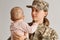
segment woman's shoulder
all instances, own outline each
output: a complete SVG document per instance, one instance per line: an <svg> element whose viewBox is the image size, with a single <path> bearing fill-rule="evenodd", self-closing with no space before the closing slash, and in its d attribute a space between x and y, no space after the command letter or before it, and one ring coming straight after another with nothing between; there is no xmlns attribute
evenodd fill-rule
<svg viewBox="0 0 60 40"><path fill-rule="evenodd" d="M53 32L55 32L57 31L53 28L49 27L47 28Z"/></svg>
<svg viewBox="0 0 60 40"><path fill-rule="evenodd" d="M52 38L58 39L58 35L56 30L54 28L50 28L51 32L52 33L50 33Z"/></svg>
<svg viewBox="0 0 60 40"><path fill-rule="evenodd" d="M54 29L49 26L45 28L47 29L45 30L49 30L48 31L53 33L56 32L55 29Z"/></svg>
<svg viewBox="0 0 60 40"><path fill-rule="evenodd" d="M56 30L54 28L48 27L48 31L49 30L51 35L53 35L57 37L58 36Z"/></svg>

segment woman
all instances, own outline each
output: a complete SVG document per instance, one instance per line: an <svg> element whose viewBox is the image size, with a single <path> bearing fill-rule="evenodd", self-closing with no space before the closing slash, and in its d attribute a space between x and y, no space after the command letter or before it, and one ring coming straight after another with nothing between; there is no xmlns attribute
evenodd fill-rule
<svg viewBox="0 0 60 40"><path fill-rule="evenodd" d="M54 29L50 28L49 26L49 22L47 18L46 17L48 14L48 9L49 7L48 3L42 0L34 0L32 4L32 6L28 5L27 6L27 7L32 9L32 16L33 22L32 22L28 24L30 25L34 24L32 23L36 21L40 21L40 23L38 27L37 28L37 29L34 34L30 34L30 40L57 40L58 38L58 36Z"/></svg>

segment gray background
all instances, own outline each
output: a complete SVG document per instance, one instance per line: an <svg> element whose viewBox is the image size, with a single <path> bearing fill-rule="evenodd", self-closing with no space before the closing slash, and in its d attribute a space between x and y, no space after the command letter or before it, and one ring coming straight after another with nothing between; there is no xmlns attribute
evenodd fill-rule
<svg viewBox="0 0 60 40"><path fill-rule="evenodd" d="M26 8L26 5L31 4L32 4L32 1L34 0L0 0L0 40L7 40L7 39L10 35L10 28L9 30L10 26L10 20L11 22L10 17L10 12L11 8L15 7L16 6L21 6L19 7L23 8L25 16L26 16L25 19L26 22L31 22L32 21L31 14L31 9ZM48 2L50 6L49 7L49 13L47 17L49 19L50 23L50 27L51 27L56 30L57 34L58 32L59 39L57 40L60 40L60 17L59 19L60 11L60 3L59 5L60 0L44 0Z"/></svg>

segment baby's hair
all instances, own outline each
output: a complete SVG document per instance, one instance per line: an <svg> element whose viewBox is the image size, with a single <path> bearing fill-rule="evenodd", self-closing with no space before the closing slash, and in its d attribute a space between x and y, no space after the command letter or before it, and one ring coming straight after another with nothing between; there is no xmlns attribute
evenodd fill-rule
<svg viewBox="0 0 60 40"><path fill-rule="evenodd" d="M14 10L20 9L22 12L23 14L23 11L21 7L14 7L12 8L10 13L13 13Z"/></svg>
<svg viewBox="0 0 60 40"><path fill-rule="evenodd" d="M13 15L15 14L13 14L16 9L17 12L18 9L22 11L22 15L23 13L23 11L21 7L13 7L10 12L11 16L11 20L14 21L16 20L13 18ZM17 14L18 16L18 13Z"/></svg>

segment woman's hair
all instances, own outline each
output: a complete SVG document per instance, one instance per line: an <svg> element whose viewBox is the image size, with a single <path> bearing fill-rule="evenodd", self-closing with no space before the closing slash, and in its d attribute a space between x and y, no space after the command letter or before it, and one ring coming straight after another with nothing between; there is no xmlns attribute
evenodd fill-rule
<svg viewBox="0 0 60 40"><path fill-rule="evenodd" d="M49 24L50 24L48 19L45 17L48 15L45 16L43 21L44 25L49 26ZM48 12L48 10L44 10L44 12Z"/></svg>
<svg viewBox="0 0 60 40"><path fill-rule="evenodd" d="M44 25L49 26L49 24L50 24L48 19L45 17L43 21Z"/></svg>
<svg viewBox="0 0 60 40"><path fill-rule="evenodd" d="M16 10L20 9L22 12L23 14L23 12L22 8L18 7L13 7L15 8L12 8L10 12L12 22L13 21L19 20L19 18L15 18L14 19L14 14L12 13L16 12L14 10L18 11ZM19 15L15 16L17 17Z"/></svg>

